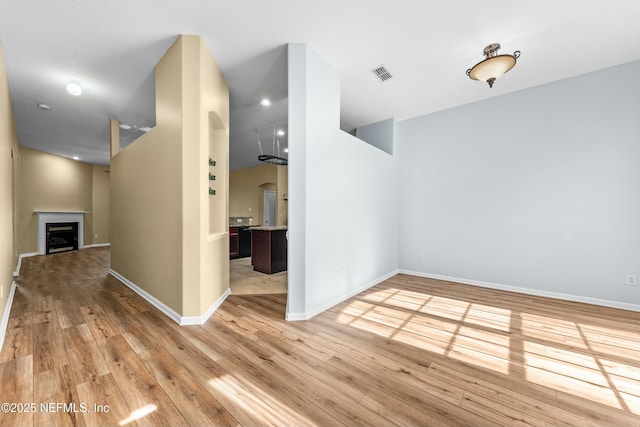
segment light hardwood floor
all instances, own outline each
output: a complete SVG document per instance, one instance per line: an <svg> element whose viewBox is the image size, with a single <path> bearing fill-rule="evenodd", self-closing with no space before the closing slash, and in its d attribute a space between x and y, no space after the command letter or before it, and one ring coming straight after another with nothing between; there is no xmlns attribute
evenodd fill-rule
<svg viewBox="0 0 640 427"><path fill-rule="evenodd" d="M0 357L1 401L15 404L11 409L30 409L30 413L0 413L1 426L123 425L156 426L166 425L319 426L543 426L640 426L640 313L514 294L403 275L398 275L306 322L284 322L286 295L230 296L204 326L179 327L108 274L109 249L97 248L76 252L25 259L5 341Z"/></svg>

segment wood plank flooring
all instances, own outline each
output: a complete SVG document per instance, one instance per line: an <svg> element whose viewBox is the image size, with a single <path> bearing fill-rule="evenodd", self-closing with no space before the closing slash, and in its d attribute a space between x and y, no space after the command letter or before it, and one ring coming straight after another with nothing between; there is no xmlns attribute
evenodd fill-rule
<svg viewBox="0 0 640 427"><path fill-rule="evenodd" d="M215 426L640 426L640 313L516 294L403 275L396 276L304 323L284 321L286 294L230 296L204 326L179 327L107 273L109 264L109 248L96 248L24 259L5 341L0 357L0 402L14 404L0 412L1 426Z"/></svg>

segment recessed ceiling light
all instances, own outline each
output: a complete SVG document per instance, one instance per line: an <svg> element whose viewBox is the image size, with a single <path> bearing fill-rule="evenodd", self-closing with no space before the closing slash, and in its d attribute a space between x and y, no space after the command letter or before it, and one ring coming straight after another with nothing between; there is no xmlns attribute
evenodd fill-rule
<svg viewBox="0 0 640 427"><path fill-rule="evenodd" d="M38 107L38 108L46 110L50 110L50 106L42 103L41 103L37 105Z"/></svg>
<svg viewBox="0 0 640 427"><path fill-rule="evenodd" d="M72 156L73 160L79 160L81 159L77 156L73 156L73 158Z"/></svg>
<svg viewBox="0 0 640 427"><path fill-rule="evenodd" d="M144 127L137 128L141 131L144 132L148 132L153 128L146 126Z"/></svg>
<svg viewBox="0 0 640 427"><path fill-rule="evenodd" d="M122 123L118 126L122 129L127 130L131 129L131 125L126 124Z"/></svg>
<svg viewBox="0 0 640 427"><path fill-rule="evenodd" d="M67 89L68 93L74 96L78 96L82 94L82 89L78 83L74 82L69 82L66 86L66 91Z"/></svg>
<svg viewBox="0 0 640 427"><path fill-rule="evenodd" d="M279 136L283 136L285 135L285 131L281 129L277 131L277 135Z"/></svg>
<svg viewBox="0 0 640 427"><path fill-rule="evenodd" d="M272 103L268 98L264 98L260 101L260 105L265 106L271 106L272 104Z"/></svg>

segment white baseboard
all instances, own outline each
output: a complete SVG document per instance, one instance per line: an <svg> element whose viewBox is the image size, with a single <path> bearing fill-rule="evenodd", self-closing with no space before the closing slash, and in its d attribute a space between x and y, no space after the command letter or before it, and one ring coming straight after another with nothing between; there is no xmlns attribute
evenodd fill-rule
<svg viewBox="0 0 640 427"><path fill-rule="evenodd" d="M83 249L89 248L104 247L109 247L112 245L109 243L97 243L99 244L95 244L87 245L83 246Z"/></svg>
<svg viewBox="0 0 640 427"><path fill-rule="evenodd" d="M109 269L109 273L135 292L148 302L159 310L168 317L181 326L188 325L200 325L206 322L215 311L224 301L230 293L230 289L229 289L201 316L182 316L174 310L135 284L119 273L112 269Z"/></svg>
<svg viewBox="0 0 640 427"><path fill-rule="evenodd" d="M181 320L181 316L175 311L165 304L120 274L113 269L109 269L109 273L135 292L156 308L173 320L180 325Z"/></svg>
<svg viewBox="0 0 640 427"><path fill-rule="evenodd" d="M20 271L23 258L25 258L39 255L39 253L37 252L31 252L33 253L28 253L20 254L19 257L16 269L17 270L13 272L13 276L15 277L19 276Z"/></svg>
<svg viewBox="0 0 640 427"><path fill-rule="evenodd" d="M470 285L487 288L507 291L536 296L546 297L570 301L590 304L614 308L640 312L640 305L608 300L594 298L582 296L541 290L494 283L467 279L420 272L400 269L399 273L439 280L447 281Z"/></svg>
<svg viewBox="0 0 640 427"><path fill-rule="evenodd" d="M285 318L288 321L294 321L307 320L331 308L336 305L341 303L366 290L398 274L398 269L369 281L355 289L335 298L328 302L305 312L291 313L287 311Z"/></svg>
<svg viewBox="0 0 640 427"><path fill-rule="evenodd" d="M287 312L285 316L285 320L290 321L297 321L308 320L310 317L305 313L291 313Z"/></svg>
<svg viewBox="0 0 640 427"><path fill-rule="evenodd" d="M227 289L209 309L201 316L190 316L182 317L181 325L200 325L204 324L226 299L231 293L231 289Z"/></svg>
<svg viewBox="0 0 640 427"><path fill-rule="evenodd" d="M5 307L5 310L3 314L2 318L0 322L0 351L2 350L7 329L13 300L15 292L17 286L15 282L12 282L11 286Z"/></svg>

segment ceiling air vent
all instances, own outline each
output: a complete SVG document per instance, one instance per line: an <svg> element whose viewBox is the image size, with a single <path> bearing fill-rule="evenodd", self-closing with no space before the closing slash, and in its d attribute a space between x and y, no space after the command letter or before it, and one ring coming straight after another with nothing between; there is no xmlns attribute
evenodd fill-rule
<svg viewBox="0 0 640 427"><path fill-rule="evenodd" d="M383 65L371 70L374 75L382 82L392 78L392 76L388 71Z"/></svg>

